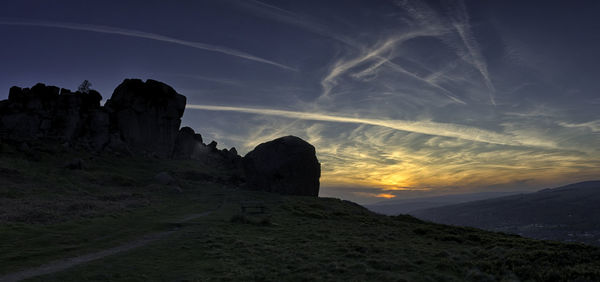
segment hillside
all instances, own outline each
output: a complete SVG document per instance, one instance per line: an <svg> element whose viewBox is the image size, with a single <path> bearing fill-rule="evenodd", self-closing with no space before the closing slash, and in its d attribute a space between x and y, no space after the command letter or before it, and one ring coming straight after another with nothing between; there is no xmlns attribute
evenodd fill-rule
<svg viewBox="0 0 600 282"><path fill-rule="evenodd" d="M318 280L447 281L539 280L558 281L578 278L600 280L600 249L584 245L537 241L516 236L423 222L410 216L387 216L375 214L352 202L318 197L321 169L314 146L295 136L286 136L260 144L242 158L235 148L218 150L215 140L206 145L200 134L188 127L179 128L187 99L165 83L151 80L125 79L103 106L99 104L101 95L95 91L84 92L37 84L31 88L11 87L9 99L0 102L0 281L93 281Z"/></svg>
<svg viewBox="0 0 600 282"><path fill-rule="evenodd" d="M7 280L20 270L22 275L35 273L37 266L66 258L81 256L145 240L137 246L42 276L32 276L30 281L122 281L289 280L472 281L517 280L558 281L578 278L600 280L600 249L588 246L535 240L469 228L455 227L424 222L409 216L391 216L377 215L353 203L335 199L280 195L266 192L239 190L229 169L211 166L195 160L166 160L138 157L118 157L112 154L92 154L84 151L68 150L58 144L32 143L28 152L21 152L7 144L0 145L0 222L0 280ZM269 210L264 214L240 214L240 205L248 201L260 202ZM178 186L158 184L153 175L165 170L175 177ZM84 160L83 169L70 169L63 166L65 161L75 157Z"/></svg>
<svg viewBox="0 0 600 282"><path fill-rule="evenodd" d="M364 206L370 210L381 214L392 215L409 214L414 211L455 204L468 202L517 194L519 192L479 192L481 193L454 194L435 196L404 199L398 199L388 200Z"/></svg>
<svg viewBox="0 0 600 282"><path fill-rule="evenodd" d="M551 189L545 189L535 193L523 194L447 206L416 211L411 214L422 219L440 223L464 226L470 226L490 230L517 234L528 237L564 241L576 241L596 245L600 245L600 187L600 181L588 181Z"/></svg>

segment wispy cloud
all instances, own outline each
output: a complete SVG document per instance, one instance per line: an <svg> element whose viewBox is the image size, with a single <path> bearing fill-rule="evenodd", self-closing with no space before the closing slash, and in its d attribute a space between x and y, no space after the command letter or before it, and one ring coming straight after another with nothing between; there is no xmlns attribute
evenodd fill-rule
<svg viewBox="0 0 600 282"><path fill-rule="evenodd" d="M147 39L164 42L176 44L193 48L220 53L245 59L278 67L279 68L292 71L297 71L297 69L292 67L253 55L237 50L226 47L191 41L180 39L158 34L141 31L101 25L96 25L73 23L55 22L21 19L14 19L0 18L0 25L23 26L30 26L56 28L85 31L109 34L113 34L131 37Z"/></svg>
<svg viewBox="0 0 600 282"><path fill-rule="evenodd" d="M470 24L469 14L463 1L454 1L448 18L440 15L424 3L417 1L397 1L396 4L407 12L412 18L417 26L432 26L453 27L459 38L446 36L444 40L454 47L460 50L458 56L474 67L480 74L487 89L489 99L492 105L496 105L495 96L496 90L489 73L487 64L479 46L479 44L472 32Z"/></svg>
<svg viewBox="0 0 600 282"><path fill-rule="evenodd" d="M453 25L460 37L469 54L470 61L477 70L479 71L483 78L485 84L488 89L488 93L490 101L493 105L496 105L495 98L495 88L490 77L486 61L481 52L478 42L472 33L469 21L469 16L464 2L462 1L456 1L455 5L456 9L452 16L454 19Z"/></svg>
<svg viewBox="0 0 600 282"><path fill-rule="evenodd" d="M322 96L326 98L337 83L337 78L358 65L373 59L388 61L384 56L385 53L390 51L399 44L400 44L408 40L420 37L435 36L442 34L442 30L427 28L408 32L395 36L391 37L374 47L366 50L360 56L347 60L339 60L332 66L328 74L322 79L321 84L323 88ZM401 68L395 68L404 73L409 73ZM375 68L371 68L371 71Z"/></svg>
<svg viewBox="0 0 600 282"><path fill-rule="evenodd" d="M362 45L350 37L332 31L324 25L318 23L311 19L299 15L287 10L255 0L251 0L249 1L233 1L233 3L242 7L258 15L284 23L301 28L310 32L332 39L350 46L357 47Z"/></svg>
<svg viewBox="0 0 600 282"><path fill-rule="evenodd" d="M162 74L158 74L161 75L175 77L189 78L189 79L205 81L218 83L221 84L233 85L240 86L241 84L240 82L232 79L213 77L206 76L193 74L177 73L166 73Z"/></svg>
<svg viewBox="0 0 600 282"><path fill-rule="evenodd" d="M450 91L431 80L425 79L410 72L398 64L391 61L391 58L383 55L391 46L384 43L380 46L385 48L381 52L377 52L377 47L373 48L369 48L362 43L352 38L331 30L331 29L313 20L284 9L258 1L237 1L235 3L250 11L262 16L301 28L308 31L334 40L344 44L362 53L363 60L359 60L358 64L370 59L377 61L368 68L351 76L360 79L372 76L376 73L381 66L386 66L394 71L407 76L439 91L445 96L455 102L461 104L467 104ZM330 73L322 80L323 90L323 97L327 97L335 84L335 78L340 70L346 71L348 69L338 69L345 64L338 60L334 65ZM442 26L428 26L428 33L421 36L439 36L449 31ZM390 38L384 42L393 43L403 35ZM408 32L407 37L413 36L414 32Z"/></svg>
<svg viewBox="0 0 600 282"><path fill-rule="evenodd" d="M464 23L460 24L456 23L454 25L464 44L469 53L471 60L470 60L474 67L479 71L483 78L485 84L489 91L488 94L490 101L493 105L496 105L494 94L495 94L495 88L492 82L488 71L487 64L484 59L481 53L477 42L471 33L469 28L468 23Z"/></svg>
<svg viewBox="0 0 600 282"><path fill-rule="evenodd" d="M397 130L437 136L441 136L450 137L479 142L511 146L527 146L549 148L556 148L555 144L549 141L532 139L522 139L517 136L513 136L473 127L447 123L441 123L429 121L417 121L393 120L347 117L317 113L261 108L235 107L225 106L203 105L196 105L190 104L185 108L202 110L238 112L262 115L276 116L295 119L345 123L364 124L385 127Z"/></svg>
<svg viewBox="0 0 600 282"><path fill-rule="evenodd" d="M591 131L595 133L600 133L600 120L595 120L591 121L582 123L577 123L559 122L558 124L563 127L571 128L575 128L586 129Z"/></svg>

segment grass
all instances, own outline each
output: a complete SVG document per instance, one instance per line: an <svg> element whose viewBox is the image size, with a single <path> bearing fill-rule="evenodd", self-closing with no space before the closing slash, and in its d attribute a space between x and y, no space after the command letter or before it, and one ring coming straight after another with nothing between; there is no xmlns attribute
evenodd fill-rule
<svg viewBox="0 0 600 282"><path fill-rule="evenodd" d="M237 190L235 186L218 184L230 176L227 171L213 169L197 162L145 160L98 156L86 163L86 169L79 171L66 171L57 165L62 161L49 154L38 160L21 160L14 151L0 157L0 169L19 171L2 177L12 188L2 188L1 200L15 208L19 205L31 205L34 211L42 201L54 215L41 220L28 220L24 217L5 218L3 210L0 234L0 273L8 273L57 259L115 246L144 234L173 229L171 223L185 215L219 208L211 214L181 225L172 235L143 247L71 268L65 271L29 279L33 281L265 281L298 280L456 281L600 281L600 249L590 246L535 240L470 228L454 227L424 222L409 216L385 216L375 214L353 203L336 199L284 196L268 193ZM152 183L152 175L165 170L176 176L183 191L179 193ZM240 202L261 201L269 210L264 214L245 214L240 212ZM52 205L57 198L77 203L70 213L64 209L65 203Z"/></svg>
<svg viewBox="0 0 600 282"><path fill-rule="evenodd" d="M109 155L97 156L81 152L40 153L35 159L22 158L23 154L14 150L8 150L5 146L0 159L0 171L5 172L0 179L0 268L0 272L5 273L35 266L54 259L73 256L118 245L148 233L166 230L171 227L168 223L178 220L182 216L216 208L223 198L219 185L186 178L178 179L183 192L178 192L172 187L155 184L152 176L161 171L169 171L174 175L185 175L192 171L207 171L219 176L219 171L212 172L201 164L188 161L161 161L153 159L121 158ZM87 167L83 170L70 170L63 168L64 163L74 158L83 158Z"/></svg>

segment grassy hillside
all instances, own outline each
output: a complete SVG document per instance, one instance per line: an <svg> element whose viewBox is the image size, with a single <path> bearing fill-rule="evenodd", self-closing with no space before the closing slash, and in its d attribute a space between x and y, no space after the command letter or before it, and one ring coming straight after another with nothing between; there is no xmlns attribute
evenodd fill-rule
<svg viewBox="0 0 600 282"><path fill-rule="evenodd" d="M93 156L86 153L68 152L59 147L40 146L47 152L25 154L3 145L0 157L0 276L37 266L57 259L89 253L133 241L144 235L171 230L168 236L142 247L76 266L61 272L32 278L33 281L149 281L261 280L267 281L296 280L466 281L514 281L518 280L553 281L580 279L600 280L600 249L583 245L531 240L510 235L429 223L407 216L385 216L375 214L353 203L335 199L286 196L239 190L232 183L230 171L190 161L161 161L154 159L135 159L112 156ZM171 187L156 184L152 178L159 171L167 171L176 176L181 192ZM239 206L245 201L259 201L269 209L266 214L242 214ZM65 162L75 157L84 159L85 167L82 171L62 168ZM213 209L210 215L187 221L181 219Z"/></svg>

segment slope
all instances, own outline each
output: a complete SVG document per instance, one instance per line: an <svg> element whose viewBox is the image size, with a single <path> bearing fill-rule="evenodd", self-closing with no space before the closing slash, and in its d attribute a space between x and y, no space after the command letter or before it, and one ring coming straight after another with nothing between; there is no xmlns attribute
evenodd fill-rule
<svg viewBox="0 0 600 282"><path fill-rule="evenodd" d="M336 199L278 195L264 192L240 190L230 176L232 172L195 161L162 160L150 158L130 158L108 154L92 155L85 152L61 151L46 144L32 145L35 154L18 152L9 146L0 145L1 196L0 233L0 276L38 267L49 262L108 250L138 239L149 234L172 231L169 235L139 247L92 260L55 273L34 277L30 281L114 281L299 280L490 281L506 279L561 281L578 278L600 280L600 249L583 245L540 241L475 229L427 223L408 216L387 216L375 214L356 204ZM161 171L167 171L174 176L180 189L155 183L152 176ZM264 214L240 213L240 204L248 201L259 202L268 209ZM75 157L85 160L85 168L78 170L63 169L64 161ZM213 209L211 214L181 223L181 218Z"/></svg>

